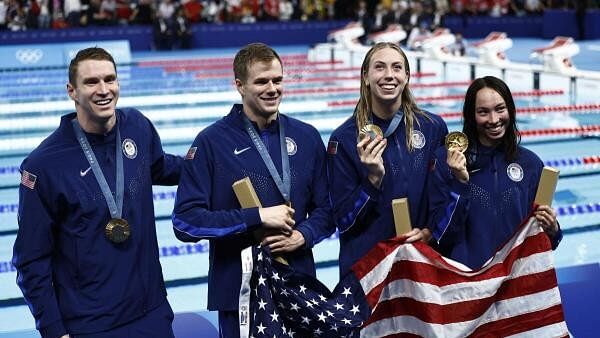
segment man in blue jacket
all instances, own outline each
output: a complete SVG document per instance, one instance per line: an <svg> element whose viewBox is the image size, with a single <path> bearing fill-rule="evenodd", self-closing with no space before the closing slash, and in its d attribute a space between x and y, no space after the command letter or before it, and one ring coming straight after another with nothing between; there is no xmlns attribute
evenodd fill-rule
<svg viewBox="0 0 600 338"><path fill-rule="evenodd" d="M14 247L13 263L18 271L17 281L36 321L36 327L44 338L71 337L174 337L171 326L173 313L168 303L158 253L152 193L152 184L173 185L178 183L182 159L163 152L159 136L150 121L135 109L116 109L119 89L115 63L111 55L101 48L88 48L78 52L69 67L68 95L75 103L76 112L63 116L59 127L24 160L21 166L22 177L19 193L19 228Z"/></svg>
<svg viewBox="0 0 600 338"><path fill-rule="evenodd" d="M273 254L284 256L293 269L315 276L315 268L311 248L332 233L326 174L325 149L319 134L314 127L282 114L278 110L282 95L283 70L280 58L274 50L263 44L245 45L234 58L234 71L236 87L242 98L242 104L234 105L229 114L198 134L189 151L184 162L173 215L174 230L177 237L184 241L210 240L210 265L208 287L208 310L219 310L219 322L221 337L239 337L238 305L242 270L240 254L242 250L256 242L252 232L258 229L266 230L261 243L269 246ZM246 177L250 178L263 207L242 209L232 189L232 184Z"/></svg>

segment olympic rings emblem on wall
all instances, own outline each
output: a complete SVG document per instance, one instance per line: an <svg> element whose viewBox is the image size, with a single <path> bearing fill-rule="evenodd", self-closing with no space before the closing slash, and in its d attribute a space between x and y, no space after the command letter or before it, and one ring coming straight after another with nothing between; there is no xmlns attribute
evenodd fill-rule
<svg viewBox="0 0 600 338"><path fill-rule="evenodd" d="M35 64L39 62L42 58L44 54L42 50L40 49L18 49L15 54L17 60L23 64Z"/></svg>

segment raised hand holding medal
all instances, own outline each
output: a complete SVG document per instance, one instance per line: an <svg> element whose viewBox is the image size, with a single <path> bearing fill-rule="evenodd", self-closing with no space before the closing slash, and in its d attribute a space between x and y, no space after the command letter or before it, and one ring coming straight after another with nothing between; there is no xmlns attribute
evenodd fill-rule
<svg viewBox="0 0 600 338"><path fill-rule="evenodd" d="M469 180L469 174L467 170L467 162L464 154L468 147L468 138L463 132L455 131L448 134L445 139L445 144L447 151L447 159L446 161L454 177L463 183L467 183Z"/></svg>
<svg viewBox="0 0 600 338"><path fill-rule="evenodd" d="M469 144L467 136L463 133L458 131L453 131L448 134L445 139L445 143L446 149L450 150L451 149L455 149L463 153L467 150Z"/></svg>

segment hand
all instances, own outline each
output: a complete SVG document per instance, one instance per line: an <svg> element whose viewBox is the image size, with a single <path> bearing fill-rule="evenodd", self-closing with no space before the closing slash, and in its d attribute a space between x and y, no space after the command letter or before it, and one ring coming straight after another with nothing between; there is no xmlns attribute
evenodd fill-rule
<svg viewBox="0 0 600 338"><path fill-rule="evenodd" d="M282 204L276 206L264 208L259 208L259 213L263 227L267 229L278 230L285 235L290 235L292 232L292 227L296 224L293 218L294 214L294 209Z"/></svg>
<svg viewBox="0 0 600 338"><path fill-rule="evenodd" d="M61 338L70 338L69 334L67 334L60 337Z"/></svg>
<svg viewBox="0 0 600 338"><path fill-rule="evenodd" d="M404 241L407 243L415 242L418 241L427 242L429 241L431 237L431 233L429 229L425 228L426 229L413 228L412 230L402 235L404 236L408 236L408 238Z"/></svg>
<svg viewBox="0 0 600 338"><path fill-rule="evenodd" d="M543 230L547 233L549 237L554 237L558 231L558 224L556 216L556 212L552 208L547 205L540 205L535 209L534 215L538 221Z"/></svg>
<svg viewBox="0 0 600 338"><path fill-rule="evenodd" d="M451 170L453 175L462 183L468 183L469 179L469 174L466 167L466 158L463 153L453 148L449 148L447 152L447 163Z"/></svg>
<svg viewBox="0 0 600 338"><path fill-rule="evenodd" d="M292 252L299 248L305 244L305 240L301 232L297 230L293 230L290 236L279 233L271 232L266 233L260 245L269 246L272 254L285 253Z"/></svg>
<svg viewBox="0 0 600 338"><path fill-rule="evenodd" d="M368 179L376 188L380 188L383 178L385 174L385 170L382 155L387 144L387 140L379 136L372 140L369 136L365 136L357 145L357 148L360 160L368 169Z"/></svg>

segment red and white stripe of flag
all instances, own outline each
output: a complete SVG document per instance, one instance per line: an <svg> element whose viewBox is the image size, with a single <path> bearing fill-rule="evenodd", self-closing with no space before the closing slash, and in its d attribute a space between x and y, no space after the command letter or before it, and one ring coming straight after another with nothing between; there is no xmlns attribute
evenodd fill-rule
<svg viewBox="0 0 600 338"><path fill-rule="evenodd" d="M424 243L402 245L402 239L394 239L380 243L352 268L359 279L372 310L371 316L361 331L361 337L404 337L408 336L437 337L569 337L565 321L554 266L551 244L532 216L498 252L480 270L472 270L461 264L441 256Z"/></svg>

